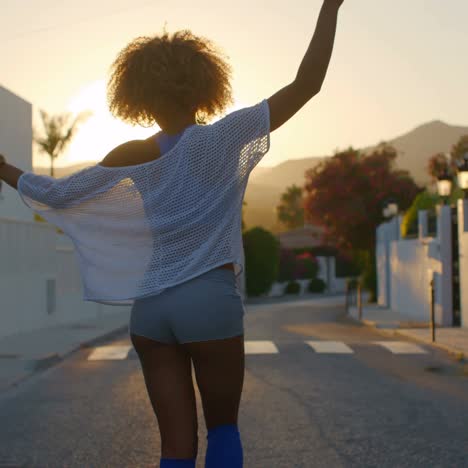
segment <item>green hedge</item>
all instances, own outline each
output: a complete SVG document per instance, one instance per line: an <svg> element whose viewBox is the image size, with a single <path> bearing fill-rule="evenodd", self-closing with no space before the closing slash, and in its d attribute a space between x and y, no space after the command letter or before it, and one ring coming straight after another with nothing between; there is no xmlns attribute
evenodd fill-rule
<svg viewBox="0 0 468 468"><path fill-rule="evenodd" d="M326 288L326 284L322 279L318 278L314 278L309 282L308 287L308 292L316 293L320 293L324 292Z"/></svg>
<svg viewBox="0 0 468 468"><path fill-rule="evenodd" d="M417 226L418 220L418 211L423 210L433 210L438 203L440 203L440 197L436 194L431 193L426 190L417 195L409 209L404 214L401 226L401 233L402 237L413 236L418 232Z"/></svg>
<svg viewBox="0 0 468 468"><path fill-rule="evenodd" d="M279 262L280 244L275 235L261 227L254 227L244 232L243 238L245 261L246 292L248 296L257 296L267 293L278 277L279 267Z"/></svg>
<svg viewBox="0 0 468 468"><path fill-rule="evenodd" d="M285 289L284 294L299 294L301 286L300 285L298 282L293 280L288 283Z"/></svg>

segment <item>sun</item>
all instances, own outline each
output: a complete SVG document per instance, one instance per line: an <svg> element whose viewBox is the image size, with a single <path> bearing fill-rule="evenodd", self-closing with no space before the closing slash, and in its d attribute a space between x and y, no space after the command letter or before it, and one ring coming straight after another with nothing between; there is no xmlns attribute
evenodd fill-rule
<svg viewBox="0 0 468 468"><path fill-rule="evenodd" d="M114 148L120 144L133 139L144 139L159 130L157 126L153 128L133 127L113 117L109 111L106 100L106 84L104 80L98 80L83 87L69 102L67 110L75 117L81 113L89 113L89 117L80 124L74 138L68 148L66 160L68 165L80 163L88 161L92 164L100 161Z"/></svg>
<svg viewBox="0 0 468 468"><path fill-rule="evenodd" d="M90 116L84 121L80 123L75 135L62 158L57 159L57 166L67 166L87 162L91 165L100 161L115 147L130 140L147 138L161 129L156 125L150 129L138 126L133 127L117 119L109 112L106 100L106 85L105 80L101 79L83 86L75 96L70 99L66 109L74 118L81 113L86 113ZM226 115L245 106L241 102L235 101L234 105L227 110ZM210 122L213 123L223 117L216 117Z"/></svg>

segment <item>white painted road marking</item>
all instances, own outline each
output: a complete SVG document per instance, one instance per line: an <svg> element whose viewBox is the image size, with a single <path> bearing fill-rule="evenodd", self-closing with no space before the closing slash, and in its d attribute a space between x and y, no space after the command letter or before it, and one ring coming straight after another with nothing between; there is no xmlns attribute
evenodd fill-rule
<svg viewBox="0 0 468 468"><path fill-rule="evenodd" d="M132 345L110 345L106 346L96 347L88 356L87 360L124 360L128 358L129 351L132 349ZM305 343L313 349L316 353L325 354L353 354L354 352L349 346L342 342L336 341L305 341ZM381 345L394 354L425 354L427 351L413 343L401 341L376 341L372 344ZM246 340L244 343L245 354L278 354L279 352L277 347L273 341L253 340Z"/></svg>
<svg viewBox="0 0 468 468"><path fill-rule="evenodd" d="M127 358L129 352L132 347L131 345L120 345L118 346L104 346L95 348L92 352L88 357L88 360L122 360Z"/></svg>
<svg viewBox="0 0 468 468"><path fill-rule="evenodd" d="M279 352L275 344L271 341L245 341L245 354L274 354Z"/></svg>
<svg viewBox="0 0 468 468"><path fill-rule="evenodd" d="M314 349L318 353L326 353L347 354L352 354L354 351L344 343L340 342L332 341L306 341L306 343Z"/></svg>
<svg viewBox="0 0 468 468"><path fill-rule="evenodd" d="M400 341L376 341L375 344L378 344L384 347L390 351L395 354L424 354L428 352L421 347L412 343Z"/></svg>

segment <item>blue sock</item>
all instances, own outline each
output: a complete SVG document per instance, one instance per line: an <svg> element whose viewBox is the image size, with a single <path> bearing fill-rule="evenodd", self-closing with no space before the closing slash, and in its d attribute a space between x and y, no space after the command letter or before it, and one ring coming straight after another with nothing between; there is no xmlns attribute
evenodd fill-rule
<svg viewBox="0 0 468 468"><path fill-rule="evenodd" d="M160 468L195 468L195 465L196 459L175 459L161 458L160 461Z"/></svg>
<svg viewBox="0 0 468 468"><path fill-rule="evenodd" d="M237 424L228 424L226 425L219 425L208 430L207 438L208 442L205 463L205 468L243 468L243 452L242 445Z"/></svg>

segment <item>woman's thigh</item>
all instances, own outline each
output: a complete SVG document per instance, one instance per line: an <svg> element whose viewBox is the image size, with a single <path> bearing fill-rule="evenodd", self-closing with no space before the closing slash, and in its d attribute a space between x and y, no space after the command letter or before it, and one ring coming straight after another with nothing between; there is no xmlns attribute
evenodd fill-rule
<svg viewBox="0 0 468 468"><path fill-rule="evenodd" d="M169 343L177 343L190 357L193 362L197 382L201 395L207 429L222 424L236 424L244 379L244 331L243 327L244 309L242 298L236 284L233 271L225 269L215 269L174 287L169 288L159 295L144 300L139 307L135 308L131 331L153 339Z"/></svg>
<svg viewBox="0 0 468 468"><path fill-rule="evenodd" d="M223 424L237 424L239 407L243 385L245 364L244 349L244 336L241 335L224 339L185 343L180 345L186 349L192 358L197 382L201 397L207 429Z"/></svg>
<svg viewBox="0 0 468 468"><path fill-rule="evenodd" d="M162 445L162 456L169 458L191 458L196 456L198 448L198 430L196 401L192 378L191 357L187 351L177 344L168 344L154 341L145 337L131 334L132 343L139 357L148 394L159 425Z"/></svg>

